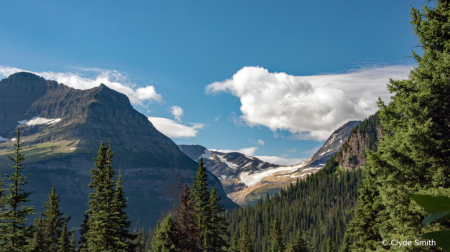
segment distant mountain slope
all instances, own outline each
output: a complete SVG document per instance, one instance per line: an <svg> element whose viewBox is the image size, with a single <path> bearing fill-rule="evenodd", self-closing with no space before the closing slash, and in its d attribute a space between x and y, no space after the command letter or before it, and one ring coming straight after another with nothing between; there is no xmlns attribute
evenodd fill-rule
<svg viewBox="0 0 450 252"><path fill-rule="evenodd" d="M296 181L297 178L303 178L307 175L314 173L320 170L335 153L339 151L347 140L353 128L358 125L362 121L349 121L335 131L333 133L324 144L308 161L296 165L284 166L272 164L262 161L255 157L245 155L237 152L227 153L223 153L209 150L202 146L198 145L179 145L180 150L197 162L202 155L206 168L219 178L228 197L238 204L242 205L253 204L263 195L267 193L272 194L276 192Z"/></svg>
<svg viewBox="0 0 450 252"><path fill-rule="evenodd" d="M333 133L319 150L305 163L304 167L323 167L330 158L337 152L341 149L344 143L348 138L352 129L362 122L360 121L349 121L339 128L333 132Z"/></svg>
<svg viewBox="0 0 450 252"><path fill-rule="evenodd" d="M369 149L376 150L376 144L378 140L382 137L380 120L377 112L373 115L363 121L351 131L348 141L345 142L341 150L335 154L335 161L339 163L339 168L346 170L353 170L359 167L363 168L367 156L366 151Z"/></svg>
<svg viewBox="0 0 450 252"><path fill-rule="evenodd" d="M198 164L181 152L175 143L155 129L147 117L134 110L129 101L128 97L103 85L87 90L77 90L55 82L49 81L30 73L18 73L0 81L0 140L0 165L7 167L12 166L6 155L11 154L14 146L12 141L4 141L16 137L16 128L19 124L23 132L24 147L23 151L28 157L25 172L33 174L29 177L30 183L24 187L28 191L34 191L30 203L34 205L38 214L53 184L56 186L57 193L61 194L62 208L67 215L72 215L71 226L78 227L82 220L84 211L88 209L88 201L90 173L101 141L110 141L112 148L116 153L113 159L116 170L121 169L124 176L124 188L129 201L128 211L131 220L147 227L154 226L162 211L166 211L173 206L179 192L178 185L185 182L191 183L196 171ZM209 172L209 183L217 189L225 207L229 209L238 206L227 197L218 178ZM4 169L4 173L9 173L10 169Z"/></svg>

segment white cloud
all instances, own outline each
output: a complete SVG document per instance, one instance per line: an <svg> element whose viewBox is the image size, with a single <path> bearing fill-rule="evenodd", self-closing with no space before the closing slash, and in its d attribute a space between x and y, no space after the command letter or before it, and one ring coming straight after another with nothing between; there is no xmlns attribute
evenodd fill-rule
<svg viewBox="0 0 450 252"><path fill-rule="evenodd" d="M196 137L199 129L203 129L204 125L199 123L196 123L191 126L187 126L176 122L170 119L157 117L148 117L149 121L154 125L156 129L165 135L172 138L185 138Z"/></svg>
<svg viewBox="0 0 450 252"><path fill-rule="evenodd" d="M281 157L275 156L254 156L257 158L263 161L274 164L283 165L292 165L299 164L306 161L308 159L304 158L297 158L289 159Z"/></svg>
<svg viewBox="0 0 450 252"><path fill-rule="evenodd" d="M259 140L257 141L259 145L260 143L260 145L265 146L265 142L262 140Z"/></svg>
<svg viewBox="0 0 450 252"><path fill-rule="evenodd" d="M298 139L326 140L333 131L349 120L361 120L378 110L376 103L378 96L385 101L389 101L390 95L386 87L389 79L406 79L413 66L388 66L386 67L377 67L354 70L341 74L332 74L309 76L295 76L284 73L271 73L266 69L259 67L245 67L240 70L229 79L222 82L215 82L205 87L206 93L211 94L222 92L228 92L240 99L241 105L240 110L242 114L239 118L235 114L231 114L231 120L239 125L239 119L251 127L258 125L266 126L273 131L276 137L276 130L289 130Z"/></svg>
<svg viewBox="0 0 450 252"><path fill-rule="evenodd" d="M110 88L115 90L128 96L131 103L142 105L142 102L147 101L152 101L163 102L162 96L156 92L154 86L148 86L135 88L136 84L131 83L126 76L114 70L94 69L79 68L82 72L89 73L94 73L94 77L84 77L84 74L80 73L74 73L68 72L64 73L58 72L32 72L33 73L48 80L54 80L76 89L88 89L96 87L102 83ZM0 66L0 77L7 77L12 74L18 72L31 72L31 71L10 67Z"/></svg>
<svg viewBox="0 0 450 252"><path fill-rule="evenodd" d="M222 115L219 115L219 116L215 118L215 121L219 121Z"/></svg>
<svg viewBox="0 0 450 252"><path fill-rule="evenodd" d="M172 106L171 108L171 112L175 119L179 122L181 122L181 115L182 117L184 113L182 108L178 106Z"/></svg>
<svg viewBox="0 0 450 252"><path fill-rule="evenodd" d="M219 149L210 149L210 151L215 151L225 153L236 152L241 153L245 155L253 156L254 153L258 147L250 147L248 148L244 148L239 150L235 150Z"/></svg>

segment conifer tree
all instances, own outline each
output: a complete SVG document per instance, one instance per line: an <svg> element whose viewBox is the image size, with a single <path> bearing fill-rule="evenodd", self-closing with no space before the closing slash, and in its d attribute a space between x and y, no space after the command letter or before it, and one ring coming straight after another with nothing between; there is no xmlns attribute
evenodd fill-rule
<svg viewBox="0 0 450 252"><path fill-rule="evenodd" d="M208 228L211 232L211 236L210 251L225 251L228 246L226 239L228 239L229 233L227 230L228 225L224 216L225 211L223 206L218 203L220 199L217 196L217 192L213 186L211 193L209 204L209 208L211 212L211 219L208 223Z"/></svg>
<svg viewBox="0 0 450 252"><path fill-rule="evenodd" d="M0 213L0 229L2 233L0 236L0 246L5 250L9 252L18 252L30 250L29 241L32 236L33 226L27 226L27 217L34 213L33 207L22 205L30 200L28 199L32 192L25 192L23 187L27 184L26 180L30 174L26 175L22 174L23 170L22 166L26 158L24 154L21 154L20 131L20 127L17 130L17 137L15 145L15 153L14 157L7 156L15 163L13 167L14 171L11 175L6 175L7 179L11 181L8 185L9 187L6 189L7 195L5 199L6 210Z"/></svg>
<svg viewBox="0 0 450 252"><path fill-rule="evenodd" d="M241 234L241 238L239 242L240 252L252 252L254 251L252 241L249 234L247 226L247 224L244 224Z"/></svg>
<svg viewBox="0 0 450 252"><path fill-rule="evenodd" d="M127 198L125 198L122 183L123 185L123 178L121 174L121 169L119 172L117 183L115 190L114 206L113 211L113 216L116 217L117 224L115 236L120 238L115 242L116 251L119 252L134 251L137 246L134 241L137 239L137 235L132 234L130 231L131 222L127 220L128 216L124 209L128 207Z"/></svg>
<svg viewBox="0 0 450 252"><path fill-rule="evenodd" d="M178 244L178 240L177 240L175 224L170 214L165 217L165 218L161 224L157 226L156 233L155 237L152 242L152 248L154 252L176 252L181 251L177 248Z"/></svg>
<svg viewBox="0 0 450 252"><path fill-rule="evenodd" d="M334 244L330 237L329 237L327 241L327 250L325 251L330 252L336 252L336 250L334 246Z"/></svg>
<svg viewBox="0 0 450 252"><path fill-rule="evenodd" d="M197 221L197 227L201 235L200 238L200 244L204 245L206 237L209 233L204 231L208 228L208 223L211 219L210 199L210 195L208 190L208 186L206 169L203 162L203 158L200 158L199 165L197 172L197 177L193 179L192 195L194 202L194 210L196 215ZM208 241L205 242L208 243Z"/></svg>
<svg viewBox="0 0 450 252"><path fill-rule="evenodd" d="M307 252L309 251L306 243L302 236L302 233L299 231L298 230L296 237L295 243L290 245L288 249L285 251L290 252Z"/></svg>
<svg viewBox="0 0 450 252"><path fill-rule="evenodd" d="M89 204L91 208L88 213L89 217L88 224L89 228L85 236L87 240L87 251L94 252L115 251L120 238L117 231L118 219L117 212L114 212L114 189L115 181L112 179L114 175L114 171L112 167L112 157L114 156L114 152L110 150L110 145L106 146L102 142L98 152L98 156L94 160L96 169L91 169L92 179L91 183L89 185L95 192L89 195L90 200Z"/></svg>
<svg viewBox="0 0 450 252"><path fill-rule="evenodd" d="M229 250L229 252L239 252L240 250L239 246L238 241L235 236L233 236Z"/></svg>
<svg viewBox="0 0 450 252"><path fill-rule="evenodd" d="M340 252L350 252L350 241L348 233L347 232L344 236L343 242L339 251Z"/></svg>
<svg viewBox="0 0 450 252"><path fill-rule="evenodd" d="M194 209L193 203L192 196L189 185L186 183L184 186L184 192L181 197L179 206L177 208L177 214L175 218L178 240L179 238L179 248L183 251L198 251L200 247L199 238L200 240L200 235L197 229L197 221Z"/></svg>
<svg viewBox="0 0 450 252"><path fill-rule="evenodd" d="M45 248L50 252L56 252L58 249L58 244L60 240L62 231L64 224L68 222L70 218L66 218L61 212L59 208L60 204L59 195L57 195L55 189L54 185L50 194L48 195L47 202L44 203L44 213L40 213L41 217L39 224L41 225L41 230L44 236L45 244Z"/></svg>
<svg viewBox="0 0 450 252"><path fill-rule="evenodd" d="M83 251L87 251L87 240L86 235L88 231L89 227L88 223L89 217L88 212L85 212L84 215L83 223L81 224L80 233L80 237L78 243L80 247L79 248L80 252Z"/></svg>
<svg viewBox="0 0 450 252"><path fill-rule="evenodd" d="M45 236L44 236L42 220L41 218L35 218L33 225L33 237L31 241L31 251L34 252L38 252L45 251L47 250L45 240Z"/></svg>
<svg viewBox="0 0 450 252"><path fill-rule="evenodd" d="M76 252L77 250L76 240L75 235L75 231L76 230L72 229L72 236L70 242L70 246L72 250L70 251Z"/></svg>
<svg viewBox="0 0 450 252"><path fill-rule="evenodd" d="M364 168L367 175L360 192L360 201L354 212L354 216L347 233L359 241L352 245L352 249L366 249L379 250L384 249L380 240L391 240L400 237L406 240L414 240L424 232L421 222L427 215L408 196L413 193L450 196L450 161L450 126L449 122L450 106L450 63L448 59L450 55L450 0L439 0L434 10L424 5L422 12L412 7L411 12L411 23L423 50L422 57L413 52L417 65L410 73L409 78L405 80L389 80L388 89L393 95L389 104L379 101L381 123L383 130L383 137L377 146L377 152L368 152L368 158ZM450 227L447 221L434 226L435 230Z"/></svg>
<svg viewBox="0 0 450 252"><path fill-rule="evenodd" d="M67 230L67 222L64 222L62 228L62 229L58 243L56 252L74 252L74 248L73 248L69 239L69 236L70 238L72 232Z"/></svg>
<svg viewBox="0 0 450 252"><path fill-rule="evenodd" d="M284 240L280 225L278 218L275 218L273 222L271 232L270 230L269 245L269 252L284 252L285 250Z"/></svg>

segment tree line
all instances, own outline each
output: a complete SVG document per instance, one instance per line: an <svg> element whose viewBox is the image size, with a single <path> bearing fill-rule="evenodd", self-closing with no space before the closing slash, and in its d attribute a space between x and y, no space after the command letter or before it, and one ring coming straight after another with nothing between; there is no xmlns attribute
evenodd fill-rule
<svg viewBox="0 0 450 252"><path fill-rule="evenodd" d="M26 251L35 252L94 252L117 251L124 252L135 251L139 244L138 236L130 232L130 222L127 220L128 216L125 211L127 207L127 200L124 196L122 176L120 170L116 180L113 179L115 173L112 160L114 153L109 145L101 144L94 165L96 169L91 169L91 182L88 186L94 190L89 196L90 209L85 212L84 221L81 225L80 234L81 236L77 244L73 229L68 231L68 223L71 219L60 211L60 201L54 185L44 205L45 211L36 218L32 225L28 225L28 218L35 213L33 206L25 206L32 192L25 191L24 186L29 182L25 181L31 174L23 175L23 167L26 156L21 154L20 129L18 127L14 156L8 156L10 160L14 162L14 174L6 174L7 188L4 187L3 177L0 181L0 251L11 252L22 252Z"/></svg>

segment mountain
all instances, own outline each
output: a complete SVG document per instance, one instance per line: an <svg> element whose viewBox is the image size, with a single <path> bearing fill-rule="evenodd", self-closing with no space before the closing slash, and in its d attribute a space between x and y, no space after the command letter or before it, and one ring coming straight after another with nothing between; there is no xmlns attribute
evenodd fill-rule
<svg viewBox="0 0 450 252"><path fill-rule="evenodd" d="M92 191L88 187L90 180L90 169L94 168L94 159L102 141L110 143L115 155L113 159L116 172L121 168L124 179L124 189L129 201L128 213L133 224L139 222L139 226L154 226L162 211L168 211L179 197L181 183L190 182L196 175L198 164L181 152L176 144L167 137L155 129L147 117L133 109L127 96L102 85L88 90L77 90L53 81L49 81L30 73L16 73L0 81L0 155L0 165L7 168L12 165L6 156L12 154L14 148L12 138L16 137L17 125L22 129L23 151L28 157L24 166L26 173L31 173L29 179L30 183L25 186L25 190L33 192L30 204L34 205L36 213L42 212L42 207L52 186L56 185L56 192L61 195L62 210L73 217L69 225L77 227L82 222L83 214L88 208L88 194ZM216 188L226 208L230 209L237 206L227 197L217 177L208 172L209 183ZM4 173L10 173L12 169L4 169Z"/></svg>
<svg viewBox="0 0 450 252"><path fill-rule="evenodd" d="M366 160L367 155L366 151L369 149L376 150L376 144L378 140L382 137L381 125L379 117L378 112L363 121L352 130L348 139L344 144L339 152L336 153L335 157L335 161L339 163L339 167L344 170L348 171L353 170L359 167L363 168Z"/></svg>
<svg viewBox="0 0 450 252"><path fill-rule="evenodd" d="M360 121L349 121L333 132L331 136L327 140L321 148L305 163L304 167L323 167L330 158L337 152L341 149L344 143L348 138L353 128L362 122Z"/></svg>
<svg viewBox="0 0 450 252"><path fill-rule="evenodd" d="M297 178L301 178L314 173L320 170L334 154L340 150L349 136L353 128L358 125L362 121L349 121L335 131L333 133L324 144L308 161L296 165L286 166L271 164L254 157L235 152L225 153L209 150L202 146L198 145L179 145L180 150L197 162L202 156L207 169L219 178L228 197L236 203L240 205L255 204L260 197L268 193L272 195L291 184L296 182Z"/></svg>

